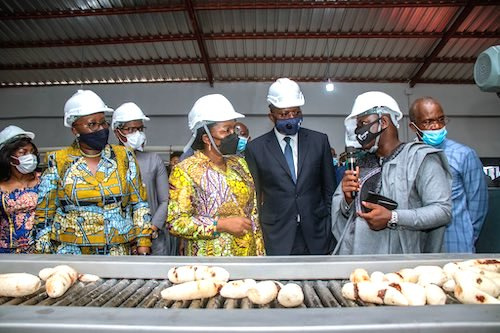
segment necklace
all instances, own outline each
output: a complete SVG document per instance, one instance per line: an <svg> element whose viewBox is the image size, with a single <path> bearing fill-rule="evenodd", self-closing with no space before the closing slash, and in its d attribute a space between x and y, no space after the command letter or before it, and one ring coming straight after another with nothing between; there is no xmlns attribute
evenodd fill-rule
<svg viewBox="0 0 500 333"><path fill-rule="evenodd" d="M80 147L79 151L80 149L80 152L84 157L93 158L97 157L101 155L101 152L99 152L96 154L89 154L85 153Z"/></svg>

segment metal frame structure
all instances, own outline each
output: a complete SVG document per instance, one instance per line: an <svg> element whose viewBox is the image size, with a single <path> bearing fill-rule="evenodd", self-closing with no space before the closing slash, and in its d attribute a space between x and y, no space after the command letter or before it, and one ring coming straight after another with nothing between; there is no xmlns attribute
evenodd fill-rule
<svg viewBox="0 0 500 333"><path fill-rule="evenodd" d="M269 77L215 77L213 64L264 64L281 63L286 64L309 63L320 64L328 62L340 64L415 64L414 72L405 77L396 79L383 77L335 77L335 81L354 82L408 82L411 87L418 83L473 83L471 79L443 79L426 77L432 64L472 64L476 57L446 56L439 56L451 40L469 39L474 40L488 39L500 41L500 31L459 31L460 26L465 22L476 8L498 6L498 2L493 0L444 1L438 0L390 1L296 1L232 1L228 0L208 1L185 0L163 5L146 5L130 7L93 8L81 9L73 9L0 12L0 21L8 26L10 21L30 21L68 19L83 17L99 17L164 13L185 13L190 25L190 32L184 33L140 35L108 36L96 38L37 40L0 41L0 49L29 49L35 51L40 48L96 46L105 45L146 44L156 43L195 42L198 55L178 58L152 58L86 61L76 58L72 61L9 63L0 64L0 71L22 71L99 68L134 67L176 65L202 65L205 77L187 77L172 82L184 82L207 81L212 87L215 82L269 80ZM423 31L399 30L389 31L267 31L241 32L229 31L217 32L205 31L199 17L200 13L227 11L264 10L315 10L360 9L451 8L456 10L441 31ZM211 56L207 46L207 41L220 41L305 40L334 40L347 39L351 40L388 39L428 39L432 41L424 55L417 57L404 56L384 57L375 56L361 57L343 56L331 57L327 55L313 57L268 55L263 56L247 55L243 57L229 57ZM296 78L300 81L323 81L325 77L309 77L301 76ZM89 81L84 78L68 77L67 81ZM8 85L4 81L1 86L13 86L12 81ZM145 82L156 82L154 78ZM111 81L120 81L119 77Z"/></svg>

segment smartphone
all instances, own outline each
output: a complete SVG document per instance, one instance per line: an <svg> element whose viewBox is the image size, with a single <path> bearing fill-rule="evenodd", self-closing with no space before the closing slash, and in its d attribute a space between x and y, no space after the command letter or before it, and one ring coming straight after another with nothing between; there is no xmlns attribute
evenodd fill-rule
<svg viewBox="0 0 500 333"><path fill-rule="evenodd" d="M364 201L380 205L384 207L389 210L393 210L397 208L398 204L393 200L372 191L369 191L367 197ZM368 212L372 210L363 206L362 205L362 209L366 212Z"/></svg>

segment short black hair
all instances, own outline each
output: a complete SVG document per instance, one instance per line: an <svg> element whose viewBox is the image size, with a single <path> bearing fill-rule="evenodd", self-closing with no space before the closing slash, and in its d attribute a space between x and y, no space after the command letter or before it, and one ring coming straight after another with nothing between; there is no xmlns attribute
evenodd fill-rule
<svg viewBox="0 0 500 333"><path fill-rule="evenodd" d="M170 154L169 158L171 159L175 157L179 157L183 154L182 153L181 151L172 151Z"/></svg>
<svg viewBox="0 0 500 333"><path fill-rule="evenodd" d="M16 150L29 144L33 145L34 151L34 155L36 155L39 163L38 149L33 143L31 139L27 137L20 137L22 138L15 139L8 142L0 149L0 181L6 181L10 179L11 175L11 157L15 152Z"/></svg>
<svg viewBox="0 0 500 333"><path fill-rule="evenodd" d="M191 146L193 150L203 150L204 148L204 143L202 139L202 136L207 133L204 127L199 127L201 128L198 128L196 136L194 141L192 145ZM207 124L207 127L209 131L215 124L216 123L209 123L211 124Z"/></svg>

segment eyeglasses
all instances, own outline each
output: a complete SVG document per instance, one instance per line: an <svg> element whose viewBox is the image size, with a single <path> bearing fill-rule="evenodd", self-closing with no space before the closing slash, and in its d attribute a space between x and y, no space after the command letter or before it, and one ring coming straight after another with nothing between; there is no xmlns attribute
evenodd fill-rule
<svg viewBox="0 0 500 333"><path fill-rule="evenodd" d="M290 110L286 111L274 111L272 112L276 117L281 119L288 118L295 118L302 115L302 111L300 110Z"/></svg>
<svg viewBox="0 0 500 333"><path fill-rule="evenodd" d="M110 125L106 120L104 120L100 122L90 122L86 124L77 124L75 125L80 125L88 128L92 131L94 132L98 130L102 127L103 128L109 128L109 124Z"/></svg>
<svg viewBox="0 0 500 333"><path fill-rule="evenodd" d="M446 125L449 121L449 118L445 116L444 116L437 119L427 119L420 122L420 123L424 128L428 128L435 124L442 126Z"/></svg>
<svg viewBox="0 0 500 333"><path fill-rule="evenodd" d="M142 126L138 126L140 127L122 127L119 129L128 133L134 133L138 131L140 132L144 132L144 130L148 127Z"/></svg>

